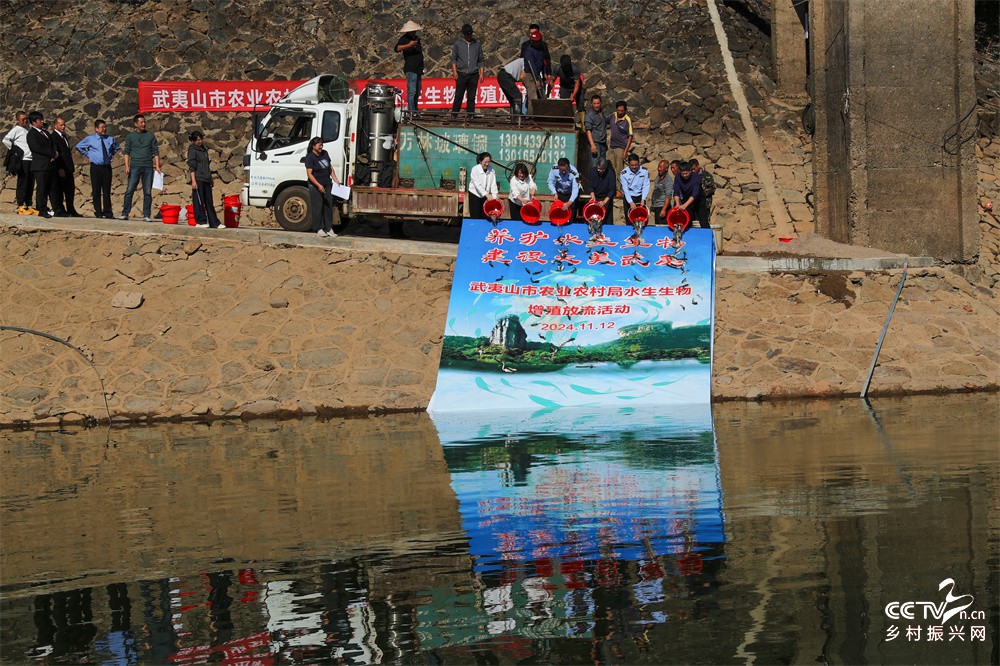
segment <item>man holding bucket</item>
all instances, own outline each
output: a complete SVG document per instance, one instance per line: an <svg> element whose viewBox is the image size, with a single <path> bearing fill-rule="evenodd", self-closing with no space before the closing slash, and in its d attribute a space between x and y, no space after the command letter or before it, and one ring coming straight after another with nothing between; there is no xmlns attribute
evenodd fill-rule
<svg viewBox="0 0 1000 666"><path fill-rule="evenodd" d="M693 173L691 163L686 161L680 164L680 172L677 176L674 183L674 206L688 212L692 223L698 220L699 205L703 196L701 186L701 176L697 173ZM703 225L699 222L699 226L708 226Z"/></svg>
<svg viewBox="0 0 1000 666"><path fill-rule="evenodd" d="M558 160L557 165L552 168L547 180L547 184L550 191L559 200L563 202L566 209L571 210L579 194L578 171L570 163L568 158L563 157Z"/></svg>
<svg viewBox="0 0 1000 666"><path fill-rule="evenodd" d="M638 207L643 206L650 189L650 181L648 170L640 165L639 157L633 153L628 156L628 165L620 171L620 177L623 196L626 203L626 212L629 213Z"/></svg>
<svg viewBox="0 0 1000 666"><path fill-rule="evenodd" d="M654 214L654 224L659 225L665 225L668 207L672 206L674 175L670 170L671 165L665 160L661 160L657 166L657 175L652 187L651 208Z"/></svg>
<svg viewBox="0 0 1000 666"><path fill-rule="evenodd" d="M616 178L605 157L601 157L596 160L596 165L590 169L588 181L591 189L590 200L595 202L602 206L605 212L601 224L613 225L614 221L613 210L613 204L617 189ZM594 229L591 230L593 236Z"/></svg>

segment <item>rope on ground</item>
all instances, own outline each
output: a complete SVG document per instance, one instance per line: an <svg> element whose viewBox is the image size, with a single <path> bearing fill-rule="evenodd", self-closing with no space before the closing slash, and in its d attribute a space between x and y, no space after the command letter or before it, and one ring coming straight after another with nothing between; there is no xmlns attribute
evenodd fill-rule
<svg viewBox="0 0 1000 666"><path fill-rule="evenodd" d="M103 380L98 370L94 364L86 355L83 350L64 339L58 337L44 332L24 327L0 325L0 331L6 330L36 335L62 344L78 352L84 360L88 363L95 373L101 386L103 398L109 425L111 424L112 420L105 387Z"/></svg>

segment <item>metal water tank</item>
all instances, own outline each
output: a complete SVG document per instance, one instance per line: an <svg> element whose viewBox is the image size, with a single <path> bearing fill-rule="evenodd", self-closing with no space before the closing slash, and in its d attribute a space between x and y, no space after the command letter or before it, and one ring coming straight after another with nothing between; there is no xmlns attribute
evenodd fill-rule
<svg viewBox="0 0 1000 666"><path fill-rule="evenodd" d="M396 122L395 117L395 101L398 90L390 85L374 83L367 86L368 109L369 119L368 125L369 131L369 161L375 163L381 163L392 159L395 139Z"/></svg>

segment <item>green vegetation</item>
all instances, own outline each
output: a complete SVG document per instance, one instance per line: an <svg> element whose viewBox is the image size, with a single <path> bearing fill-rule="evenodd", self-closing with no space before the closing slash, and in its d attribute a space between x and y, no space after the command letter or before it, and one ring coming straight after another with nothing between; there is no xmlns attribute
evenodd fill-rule
<svg viewBox="0 0 1000 666"><path fill-rule="evenodd" d="M692 357L704 362L709 361L711 328L708 324L675 328L669 323L650 323L626 326L619 329L619 339L584 347L571 342L562 346L541 342L528 342L524 350L506 348L501 345L491 345L486 337L445 336L442 353L442 366L490 371L498 370L544 372L556 371L568 365L612 362L626 368L641 360L674 360Z"/></svg>

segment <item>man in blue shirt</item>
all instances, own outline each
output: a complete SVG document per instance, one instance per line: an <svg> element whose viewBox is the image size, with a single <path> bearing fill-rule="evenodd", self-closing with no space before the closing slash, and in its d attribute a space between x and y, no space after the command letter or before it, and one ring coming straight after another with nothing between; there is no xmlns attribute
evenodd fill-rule
<svg viewBox="0 0 1000 666"><path fill-rule="evenodd" d="M637 207L643 205L650 188L650 180L648 170L640 165L639 157L633 153L628 156L628 165L620 171L620 179L623 196L627 205L626 211L630 212Z"/></svg>
<svg viewBox="0 0 1000 666"><path fill-rule="evenodd" d="M92 194L95 217L113 219L111 197L112 169L112 158L120 149L119 143L112 137L107 136L107 125L103 119L97 119L94 124L95 132L85 138L76 145L76 149L90 161L90 173L92 189Z"/></svg>
<svg viewBox="0 0 1000 666"><path fill-rule="evenodd" d="M579 194L578 171L572 166L567 158L563 157L559 159L556 166L552 168L547 180L548 187L551 193L567 204L566 208L572 209Z"/></svg>

